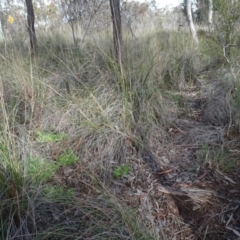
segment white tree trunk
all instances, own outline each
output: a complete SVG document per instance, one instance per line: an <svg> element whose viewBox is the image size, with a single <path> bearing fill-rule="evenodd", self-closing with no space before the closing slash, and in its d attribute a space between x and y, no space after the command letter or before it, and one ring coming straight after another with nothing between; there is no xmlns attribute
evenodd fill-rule
<svg viewBox="0 0 240 240"><path fill-rule="evenodd" d="M198 39L194 24L193 23L192 13L191 8L191 0L187 0L186 2L187 18L191 34L195 43L198 43L199 42Z"/></svg>
<svg viewBox="0 0 240 240"><path fill-rule="evenodd" d="M209 31L210 33L213 29L213 24L212 20L213 16L213 0L209 0L209 5L208 20L208 25Z"/></svg>
<svg viewBox="0 0 240 240"><path fill-rule="evenodd" d="M0 40L3 40L4 39L3 24L2 25L3 18L2 20L3 16L2 9L2 5L0 2Z"/></svg>
<svg viewBox="0 0 240 240"><path fill-rule="evenodd" d="M3 40L4 40L3 25L2 27L1 19L0 22L0 41Z"/></svg>

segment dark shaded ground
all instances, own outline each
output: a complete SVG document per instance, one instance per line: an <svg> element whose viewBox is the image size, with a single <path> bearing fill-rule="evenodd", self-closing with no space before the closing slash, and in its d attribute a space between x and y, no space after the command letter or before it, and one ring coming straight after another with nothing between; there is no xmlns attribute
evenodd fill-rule
<svg viewBox="0 0 240 240"><path fill-rule="evenodd" d="M116 191L123 199L127 204L138 208L143 217L146 221L149 228L152 232L161 231L164 239L238 239L240 236L240 177L240 160L239 156L240 139L239 134L233 132L231 139L227 133L228 126L215 126L206 122L206 117L203 121L202 114L205 107L205 100L201 98L200 92L193 88L179 93L183 96L184 104L182 109L183 113L176 113L175 119L168 131L167 140L155 147L154 154L146 151L141 156L129 156L128 161L133 168L132 178L130 176L121 183L127 184L131 189L120 186L115 187Z"/></svg>
<svg viewBox="0 0 240 240"><path fill-rule="evenodd" d="M163 186L167 186L183 194L182 196L177 193L171 194L179 213L185 224L187 224L195 236L189 238L200 239L237 239L240 235L240 211L239 207L240 199L240 192L239 167L240 163L239 150L240 139L238 134L233 132L231 139L227 133L228 126L216 126L206 123L206 116L203 121L202 114L205 107L205 100L194 89L182 93L185 97L189 113L181 118L176 119L170 132L172 145L175 153L172 157L171 168L176 170L170 174L160 175L160 180Z"/></svg>

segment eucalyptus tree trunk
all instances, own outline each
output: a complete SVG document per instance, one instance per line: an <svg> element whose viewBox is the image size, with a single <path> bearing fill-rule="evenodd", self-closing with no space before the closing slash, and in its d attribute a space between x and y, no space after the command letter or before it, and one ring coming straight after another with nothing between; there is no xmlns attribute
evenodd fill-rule
<svg viewBox="0 0 240 240"><path fill-rule="evenodd" d="M30 40L31 51L31 55L34 56L37 54L37 40L36 36L34 23L35 19L33 7L32 0L25 0L27 9L27 15L28 29Z"/></svg>
<svg viewBox="0 0 240 240"><path fill-rule="evenodd" d="M120 0L110 0L110 5L112 18L113 26L113 34L114 50L115 56L122 72L123 51L122 36L122 26L121 19L120 4Z"/></svg>
<svg viewBox="0 0 240 240"><path fill-rule="evenodd" d="M3 14L2 9L2 5L0 2L0 40L4 40L4 36L3 25Z"/></svg>
<svg viewBox="0 0 240 240"><path fill-rule="evenodd" d="M209 0L209 5L208 20L208 27L210 33L213 29L213 24L212 20L213 16L213 0Z"/></svg>
<svg viewBox="0 0 240 240"><path fill-rule="evenodd" d="M193 21L191 7L191 0L187 0L186 3L186 5L187 19L190 30L190 32L192 36L195 43L198 43L199 42L198 39L197 35Z"/></svg>
<svg viewBox="0 0 240 240"><path fill-rule="evenodd" d="M3 40L4 40L4 36L3 27L1 19L0 20L0 41Z"/></svg>

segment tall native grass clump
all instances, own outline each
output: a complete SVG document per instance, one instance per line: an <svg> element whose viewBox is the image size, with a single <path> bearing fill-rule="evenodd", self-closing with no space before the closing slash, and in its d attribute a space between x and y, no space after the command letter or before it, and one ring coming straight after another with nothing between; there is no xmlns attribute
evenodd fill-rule
<svg viewBox="0 0 240 240"><path fill-rule="evenodd" d="M28 206L27 201L27 185L24 177L26 164L23 162L24 156L21 151L24 146L24 140L19 138L16 134L16 108L17 97L11 99L6 99L5 91L6 87L3 83L2 77L0 80L1 108L0 115L1 119L0 128L0 188L1 195L0 196L1 201L0 206L1 211L0 214L0 235L2 239L13 239L16 233L23 234L29 234L27 231ZM23 146L20 146L21 142Z"/></svg>
<svg viewBox="0 0 240 240"><path fill-rule="evenodd" d="M204 66L205 62L201 62L201 53L192 43L188 36L181 33L161 31L157 33L150 32L146 35L133 40L132 36L125 36L124 47L124 53L123 72L120 71L114 59L111 47L111 40L108 35L101 34L97 37L93 36L92 40L87 43L84 48L77 48L73 45L61 44L66 42L66 36L52 39L50 45L54 45L54 41L58 41L57 45L62 47L58 50L52 47L48 50L48 45L41 45L43 54L46 50L49 55L42 54L39 59L45 58L39 63L38 76L45 85L47 94L44 98L43 118L41 122L44 129L52 128L56 131L68 133L74 139L82 138L82 145L76 149L83 158L88 158L86 151L95 152L99 160L95 168L106 176L111 176L111 171L106 170L114 168L109 163L117 164L123 163L128 145L138 145L137 148L145 148L151 138L157 134L157 138L161 138L167 123L166 119L168 114L166 106L168 102L164 97L166 91L170 89L180 89L196 80L198 74ZM50 62L49 67L43 62Z"/></svg>
<svg viewBox="0 0 240 240"><path fill-rule="evenodd" d="M112 177L112 171L116 165L125 161L126 148L128 139L132 137L132 133L124 121L122 93L111 78L111 74L97 65L91 48L84 50L84 59L81 59L82 53L68 47L60 52L55 48L49 49L45 45L41 50L47 52L46 58L40 53L38 58L33 59L14 48L6 49L2 71L1 86L1 132L1 172L2 200L1 223L1 239L50 239L82 238L95 237L99 239L116 238L121 232L123 239L151 239L144 226L136 213L120 202L103 187L99 188L106 178ZM67 174L72 172L78 163L81 179L77 179L83 189L65 191L58 186L61 173ZM96 194L103 194L101 198L90 197L86 199L86 194L90 190ZM100 177L96 183L90 179L96 175ZM69 219L73 222L72 229L67 228ZM63 216L62 213L67 207L70 211ZM60 195L68 192L66 199ZM70 152L71 157L63 155ZM114 217L114 222L108 223ZM65 137L58 137L63 133ZM60 164L53 162L59 160ZM51 208L53 213L48 213Z"/></svg>

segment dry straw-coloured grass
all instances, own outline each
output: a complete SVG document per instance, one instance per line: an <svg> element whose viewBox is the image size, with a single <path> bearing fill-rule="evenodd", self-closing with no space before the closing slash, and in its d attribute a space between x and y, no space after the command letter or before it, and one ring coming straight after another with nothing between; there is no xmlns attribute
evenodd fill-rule
<svg viewBox="0 0 240 240"><path fill-rule="evenodd" d="M181 214L185 215L190 206L199 208L207 206L216 193L210 189L200 189L194 185L186 189L183 183L181 187L163 186L172 182L180 173L172 167L173 179L163 178L159 169L173 163L176 158L163 162L164 157L174 153L183 156L182 152L175 149L188 145L202 146L206 141L215 144L223 144L225 131L216 126L223 124L238 126L237 117L238 108L235 102L237 91L233 97L231 90L234 84L230 81L211 83L212 88L203 96L205 103L202 118L205 124L214 124L215 126L205 126L201 123L187 119L175 121L175 126L182 131L172 140L168 130L177 114L177 106L171 98L166 98L165 91L185 91L188 86L194 84L207 63L207 57L192 43L187 34L172 32L167 33L163 31L158 33L149 32L144 36L138 36L135 41L126 35L124 54L124 74L120 73L112 55L111 40L107 35L94 36L80 48L74 47L67 37L54 33L50 36L39 36L39 57L32 60L13 47L0 55L4 60L1 82L1 106L0 117L5 120L0 123L1 136L0 141L0 153L6 157L1 166L4 174L0 175L2 181L8 181L5 194L11 191L17 181L18 190L10 197L6 194L1 195L9 221L5 222L2 215L2 228L1 232L3 239L97 239L159 239L179 236L183 239L187 236L195 236ZM36 183L34 176L28 176L29 162L39 158L39 167L44 160L54 171L53 175ZM58 158L66 151L72 151L79 161L73 166L58 165ZM131 170L127 177L120 179L113 179L112 173L114 168L123 164L129 165ZM64 134L64 138L58 141L38 142L38 134L45 133L52 135ZM127 200L129 195L134 199L134 207ZM172 146L165 148L166 144L178 144L176 148ZM208 93L212 93L214 89L215 93L210 99ZM45 171L43 166L36 175ZM188 158L186 164L193 165ZM172 200L173 206L166 206ZM5 172L13 173L8 177ZM184 179L184 174L177 179ZM167 213L173 210L173 215Z"/></svg>
<svg viewBox="0 0 240 240"><path fill-rule="evenodd" d="M203 106L203 121L216 126L229 125L227 124L234 125L238 130L239 126L239 106L237 105L239 96L238 95L238 87L239 83L237 79L230 73L225 74L221 71L218 75L219 75L219 79L212 81L212 83L208 84L208 88L205 92L203 96L206 100L206 102ZM224 77L221 76L224 75Z"/></svg>
<svg viewBox="0 0 240 240"><path fill-rule="evenodd" d="M63 149L72 149L80 158L79 168L83 164L89 171L99 175L98 184L112 178L111 174L114 166L124 163L127 150L132 141L138 140L139 136L133 130L136 124L133 118L133 111L145 111L137 108L147 108L146 115L149 110L141 96L141 92L137 92L137 98L142 100L141 106L133 106L133 100L131 94L131 85L118 73L110 56L101 49L97 54L97 58L94 57L95 53L90 51L85 56L86 61L82 63L74 56L75 50L64 50L60 53L51 51L52 55L46 56L54 63L46 70L45 61L41 63L41 56L33 62L23 57L20 52L12 58L10 53L6 65L5 77L2 83L2 106L5 111L2 115L6 120L1 126L12 133L2 139L1 144L8 140L16 146L13 150L9 147L5 150L17 152L16 160L20 166L27 169L30 157L42 157L51 161L57 158L62 153ZM72 201L69 206L58 196L57 202L49 203L45 198L43 190L45 185L41 186L31 186L32 183L24 180L23 184L18 181L18 187L26 190L22 193L27 205L19 205L17 219L12 219L10 226L3 226L2 236L12 239L16 236L20 239L48 239L50 236L55 239L63 238L82 239L87 237L107 239L151 239L146 231L142 232L143 227L136 225L137 221L129 211L104 189L98 191L98 198L93 198L85 196L72 197ZM36 141L36 132L52 132L57 133L64 132L67 136L67 140L54 144L48 143L42 145ZM14 205L9 203L5 205L10 217L15 215L10 210ZM77 212L88 212L83 216L73 215ZM146 81L147 73L143 68L142 74ZM10 197L20 204L17 196ZM66 207L70 213L62 213ZM144 125L141 119L136 122ZM9 157L8 161L12 163L13 159ZM105 61L100 57L105 54ZM146 124L151 126L151 120ZM100 192L107 197L101 197ZM131 79L138 81L143 79ZM6 176L4 180L10 180ZM33 193L35 188L37 195ZM57 72L52 71L57 68ZM122 225L126 224L126 228Z"/></svg>

